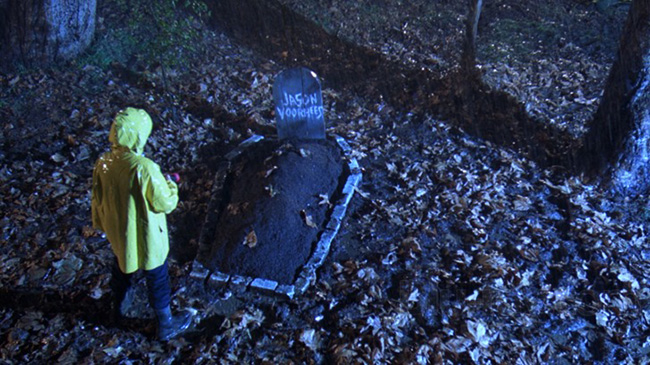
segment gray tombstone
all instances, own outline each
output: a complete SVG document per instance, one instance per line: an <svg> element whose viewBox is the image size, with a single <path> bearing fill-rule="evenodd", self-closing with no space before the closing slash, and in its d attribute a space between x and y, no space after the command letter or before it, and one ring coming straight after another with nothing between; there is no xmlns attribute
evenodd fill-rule
<svg viewBox="0 0 650 365"><path fill-rule="evenodd" d="M325 139L325 131L324 112L320 82L314 72L306 68L302 67L285 70L278 75L273 86L273 93L276 107L275 111L278 135L280 139L292 138Z"/></svg>

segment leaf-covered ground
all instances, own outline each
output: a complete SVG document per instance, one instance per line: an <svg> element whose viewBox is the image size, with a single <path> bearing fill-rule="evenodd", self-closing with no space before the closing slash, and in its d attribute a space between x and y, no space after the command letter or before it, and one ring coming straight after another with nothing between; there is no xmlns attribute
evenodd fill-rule
<svg viewBox="0 0 650 365"><path fill-rule="evenodd" d="M395 107L325 85L324 96L329 132L340 134L350 142L364 170L364 180L326 262L308 293L291 301L205 288L188 277L208 199L215 166L221 157L249 135L272 133L271 87L274 76L285 67L278 60L269 60L222 34L204 32L210 58L195 61L189 71L172 73L165 94L159 69L133 73L116 64L106 69L88 65L0 73L0 114L3 121L0 157L1 236L0 259L0 358L3 363L396 363L488 364L647 363L650 310L648 224L650 209L643 197L625 199L556 169L543 169L509 149L487 143L428 115L398 111ZM124 329L107 320L110 298L108 283L112 254L105 240L90 227L89 193L93 161L108 148L107 136L112 116L126 105L145 106L156 124L146 153L166 171L178 171L182 178L179 208L169 216L172 246L173 308L193 308L197 313L192 333L165 344L155 340L142 279L132 321ZM518 88L539 85L518 73L508 74ZM560 118L564 109L547 108L543 102L534 107ZM562 80L563 69L548 75L553 80ZM330 2L333 10L341 10L342 2ZM568 105L584 111L585 104Z"/></svg>
<svg viewBox="0 0 650 365"><path fill-rule="evenodd" d="M593 2L573 0L552 0L543 2L498 0L483 3L478 29L477 48L478 66L487 85L494 89L508 92L523 104L530 115L578 137L585 131L585 123L596 109L616 47L628 6L623 1L601 10ZM357 44L367 46L380 52L388 58L428 70L441 77L459 65L466 27L465 18L469 8L466 2L430 1L379 1L363 0L353 2L334 0L324 2L283 0L290 7L312 19L330 33Z"/></svg>

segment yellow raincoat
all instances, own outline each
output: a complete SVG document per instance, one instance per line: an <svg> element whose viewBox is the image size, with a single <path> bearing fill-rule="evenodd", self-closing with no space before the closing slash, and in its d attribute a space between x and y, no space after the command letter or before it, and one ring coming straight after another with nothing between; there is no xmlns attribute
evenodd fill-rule
<svg viewBox="0 0 650 365"><path fill-rule="evenodd" d="M92 222L94 227L105 232L118 261L121 271L128 274L140 269L149 270L154 269L164 263L169 251L169 245L166 215L176 208L178 201L178 188L174 182L166 180L157 164L142 155L144 147L152 129L152 120L144 110L128 108L116 116L110 131L111 151L104 154L98 159L94 167L92 191Z"/></svg>

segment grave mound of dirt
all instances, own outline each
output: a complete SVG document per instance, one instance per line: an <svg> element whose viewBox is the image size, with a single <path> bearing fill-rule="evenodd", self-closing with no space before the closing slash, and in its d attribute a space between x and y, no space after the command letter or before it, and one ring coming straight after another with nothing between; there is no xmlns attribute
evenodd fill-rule
<svg viewBox="0 0 650 365"><path fill-rule="evenodd" d="M222 193L220 211L210 252L207 257L199 258L208 268L225 273L274 280L283 284L291 284L302 266L307 262L320 233L324 229L330 210L329 200L340 191L340 183L343 179L344 166L341 151L335 142L327 140L282 140L261 140L249 148L233 162Z"/></svg>

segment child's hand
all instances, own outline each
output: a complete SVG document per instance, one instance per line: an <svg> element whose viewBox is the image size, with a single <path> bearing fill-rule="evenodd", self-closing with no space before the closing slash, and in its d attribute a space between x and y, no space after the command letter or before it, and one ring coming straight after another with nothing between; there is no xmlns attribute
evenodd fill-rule
<svg viewBox="0 0 650 365"><path fill-rule="evenodd" d="M179 183L180 181L180 175L177 173L170 173L166 175L166 177L167 179L172 181L176 183Z"/></svg>

